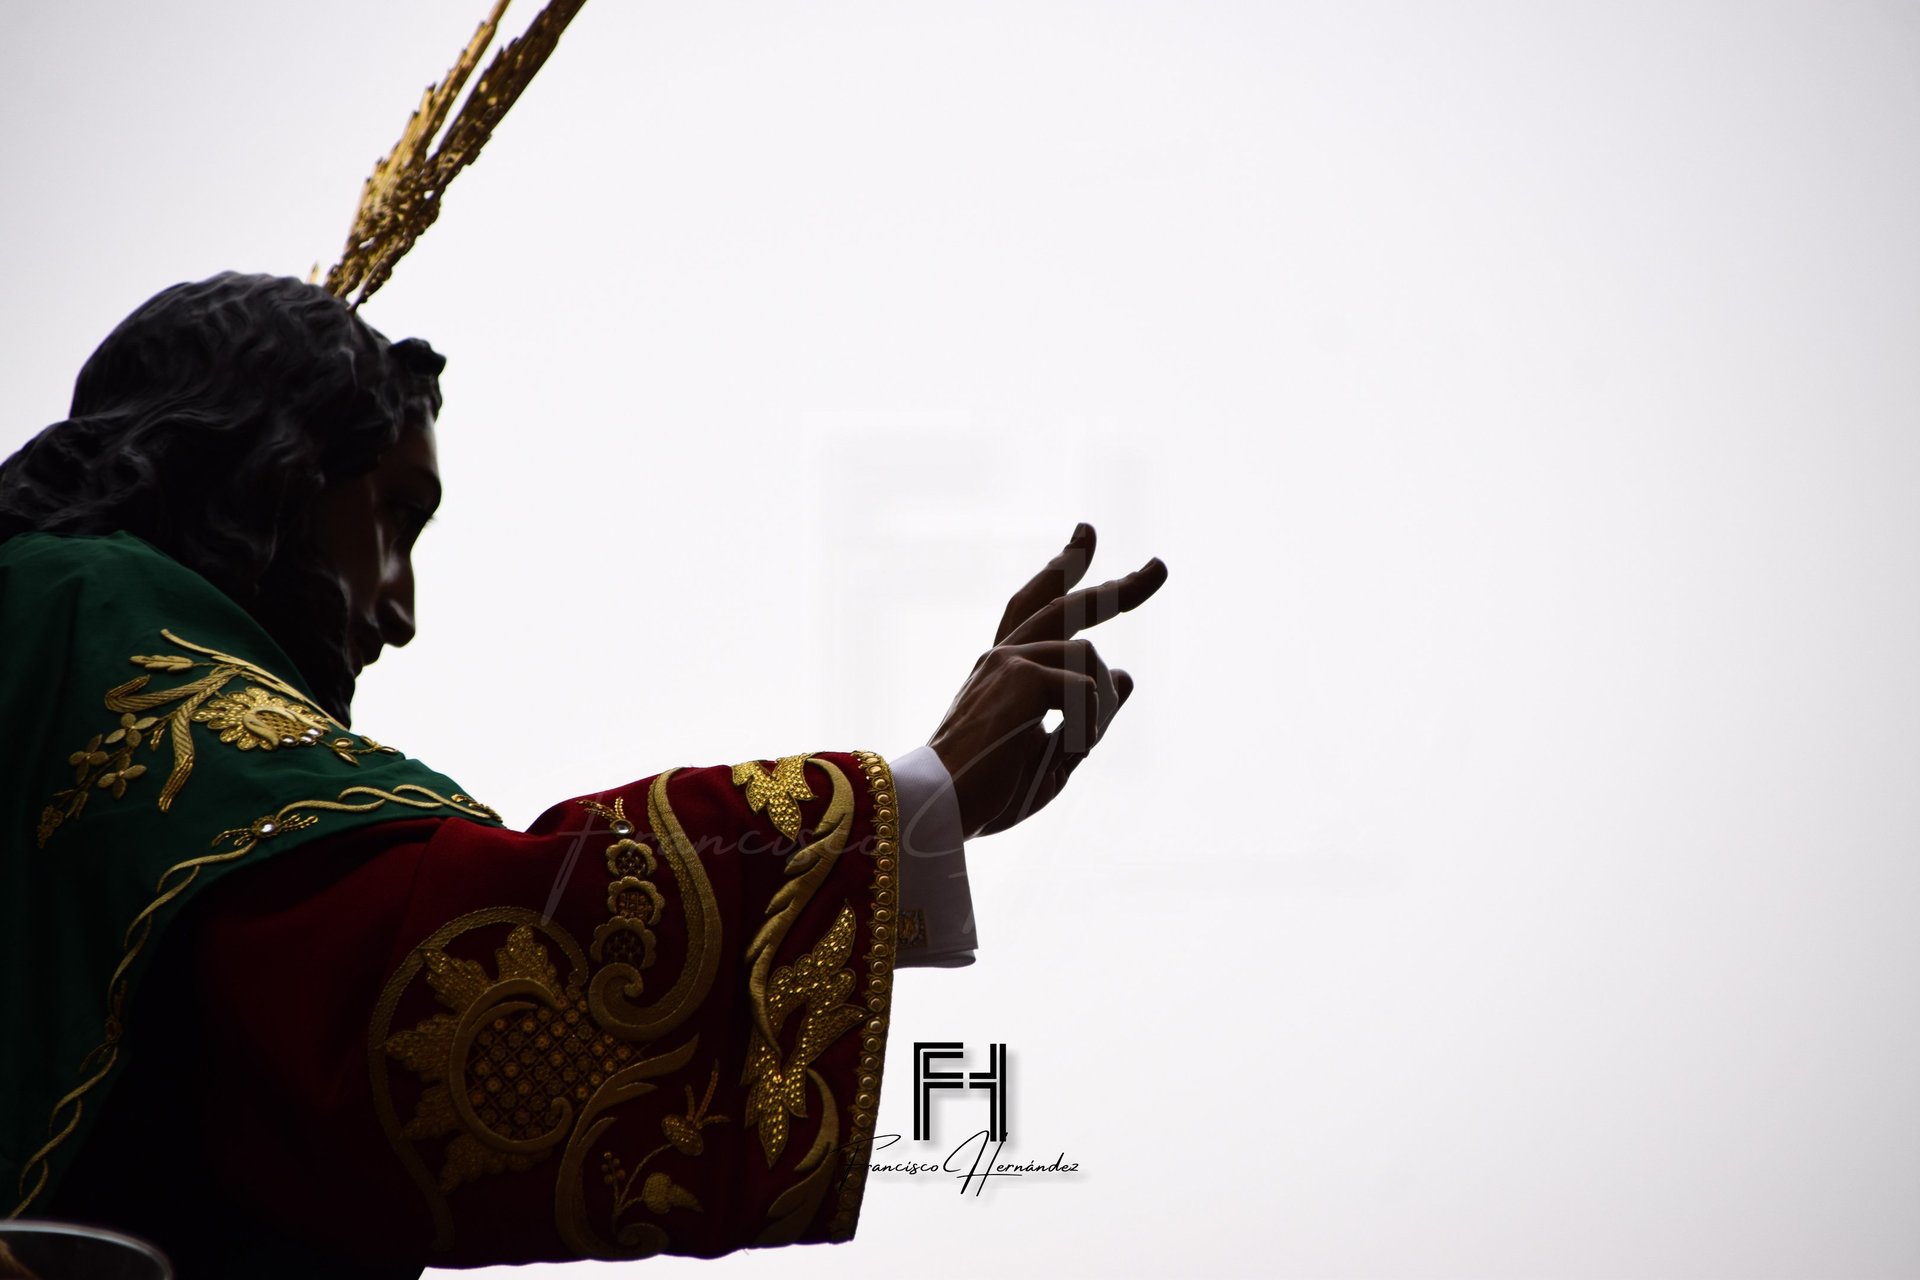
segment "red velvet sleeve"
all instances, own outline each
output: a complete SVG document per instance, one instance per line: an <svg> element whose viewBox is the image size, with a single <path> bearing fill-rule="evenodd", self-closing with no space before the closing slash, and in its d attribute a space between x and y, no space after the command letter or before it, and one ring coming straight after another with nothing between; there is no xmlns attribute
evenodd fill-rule
<svg viewBox="0 0 1920 1280"><path fill-rule="evenodd" d="M674 1253L712 1256L745 1246L848 1239L854 1228L877 1101L893 958L896 817L887 765L870 754L825 753L738 766L680 770L553 808L524 834L448 818L395 822L324 840L232 879L199 924L189 962L202 1024L198 1096L210 1172L225 1193L290 1233L357 1258L442 1265Z"/></svg>

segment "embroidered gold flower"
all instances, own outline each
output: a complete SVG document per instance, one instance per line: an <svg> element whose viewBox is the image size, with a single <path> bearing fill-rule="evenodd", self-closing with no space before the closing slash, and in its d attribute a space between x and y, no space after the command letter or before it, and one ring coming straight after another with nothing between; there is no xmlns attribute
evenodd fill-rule
<svg viewBox="0 0 1920 1280"><path fill-rule="evenodd" d="M235 692L221 694L207 700L192 716L193 722L206 724L217 733L221 741L244 750L289 747L316 740L332 726L312 712L256 686L246 686Z"/></svg>
<svg viewBox="0 0 1920 1280"><path fill-rule="evenodd" d="M704 1152L704 1141L699 1131L707 1125L728 1122L728 1116L706 1114L713 1099L719 1076L719 1067L716 1061L703 1099L695 1106L691 1084L684 1086L687 1102L687 1113L683 1116L670 1115L663 1117L661 1126L663 1134L674 1148L685 1155L698 1156Z"/></svg>
<svg viewBox="0 0 1920 1280"><path fill-rule="evenodd" d="M157 723L157 718L153 716L136 717L131 711L120 715L119 727L103 738L104 745L114 745L124 742L128 749L136 748L141 745L144 733Z"/></svg>
<svg viewBox="0 0 1920 1280"><path fill-rule="evenodd" d="M633 829L616 799L616 808L610 811L616 831L625 830L630 835L611 844L605 858L610 873L616 877L609 883L606 902L610 918L596 928L590 954L596 961L630 965L637 969L651 968L655 961L657 938L651 926L658 923L665 909L665 897L648 877L657 863L652 850L632 836Z"/></svg>
<svg viewBox="0 0 1920 1280"><path fill-rule="evenodd" d="M413 1028L391 1034L383 1044L386 1052L409 1067L428 1085L402 1135L414 1139L449 1138L438 1182L444 1192L491 1173L525 1170L544 1158L571 1128L576 1109L632 1058L633 1049L594 1024L583 990L573 983L563 984L552 959L531 928L521 924L496 952L497 979L482 964L430 949L423 954L429 985L448 1013L432 1015ZM483 1005L495 1013L490 1019L475 1013ZM458 1031L464 1019L473 1025L463 1037Z"/></svg>
<svg viewBox="0 0 1920 1280"><path fill-rule="evenodd" d="M103 736L95 734L85 748L71 754L67 762L75 767L75 782L82 782L90 769L107 762L108 754L99 750L103 742Z"/></svg>
<svg viewBox="0 0 1920 1280"><path fill-rule="evenodd" d="M89 786L110 790L116 799L124 797L128 782L147 773L146 765L132 764L132 752L144 741L143 733L157 722L155 717L122 713L118 727L105 735L95 734L85 748L68 756L68 763L74 767L74 786L56 793L52 804L43 809L38 827L38 842L43 846L54 831L65 821L78 817L85 804Z"/></svg>
<svg viewBox="0 0 1920 1280"><path fill-rule="evenodd" d="M116 799L124 796L127 783L145 773L146 765L130 764L124 767L102 773L96 782L96 786L103 789L111 788Z"/></svg>

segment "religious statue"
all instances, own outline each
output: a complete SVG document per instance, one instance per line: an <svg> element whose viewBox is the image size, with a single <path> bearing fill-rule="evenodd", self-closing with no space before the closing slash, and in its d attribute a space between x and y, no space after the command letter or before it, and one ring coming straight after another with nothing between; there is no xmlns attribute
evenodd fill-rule
<svg viewBox="0 0 1920 1280"><path fill-rule="evenodd" d="M474 792L353 723L350 703L359 671L414 634L411 549L440 499L435 436L442 358L420 339L388 342L333 289L286 278L229 274L164 290L116 328L80 371L70 412L0 466L0 714L10 759L1 832L0 1181L13 1214L100 1223L157 1241L187 1276L415 1276L423 1265L728 1252L746 1246L844 1240L854 1233L881 1084L894 967L970 959L971 913L962 877L928 872L968 840L1021 822L1058 793L1134 687L1077 632L1145 602L1167 578L1163 563L1081 590L1096 542L1087 525L1017 594L928 745L897 759L837 749L665 772L554 805L524 832L509 830Z"/></svg>

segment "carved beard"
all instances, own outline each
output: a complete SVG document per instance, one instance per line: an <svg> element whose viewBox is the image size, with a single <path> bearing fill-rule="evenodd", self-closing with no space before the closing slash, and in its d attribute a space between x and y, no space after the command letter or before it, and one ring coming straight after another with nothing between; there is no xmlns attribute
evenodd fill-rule
<svg viewBox="0 0 1920 1280"><path fill-rule="evenodd" d="M347 596L313 548L284 546L261 579L252 612L256 620L294 663L320 706L344 726L350 725L350 708L356 684L350 653L350 610Z"/></svg>

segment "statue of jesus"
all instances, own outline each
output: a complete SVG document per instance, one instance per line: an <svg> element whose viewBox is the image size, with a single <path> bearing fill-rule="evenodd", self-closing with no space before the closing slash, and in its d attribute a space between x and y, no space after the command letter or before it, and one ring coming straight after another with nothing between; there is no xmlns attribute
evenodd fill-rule
<svg viewBox="0 0 1920 1280"><path fill-rule="evenodd" d="M229 274L164 290L116 328L80 371L71 411L0 466L0 719L9 743L0 844L0 1182L21 1214L99 1223L157 1241L186 1276L416 1276L423 1266L692 1254L851 1237L878 1105L895 966L965 964L975 946L963 843L1024 821L1058 794L1133 690L1080 633L1149 599L1167 578L1162 562L1080 589L1096 544L1087 525L1017 593L928 743L897 758L838 748L666 771L554 805L525 831L512 831L472 792L350 718L358 673L415 633L412 549L441 498L436 439L442 358L419 339L389 342L325 289L290 279ZM565 674L502 672L482 696L520 717ZM537 723L500 723L540 751Z"/></svg>

